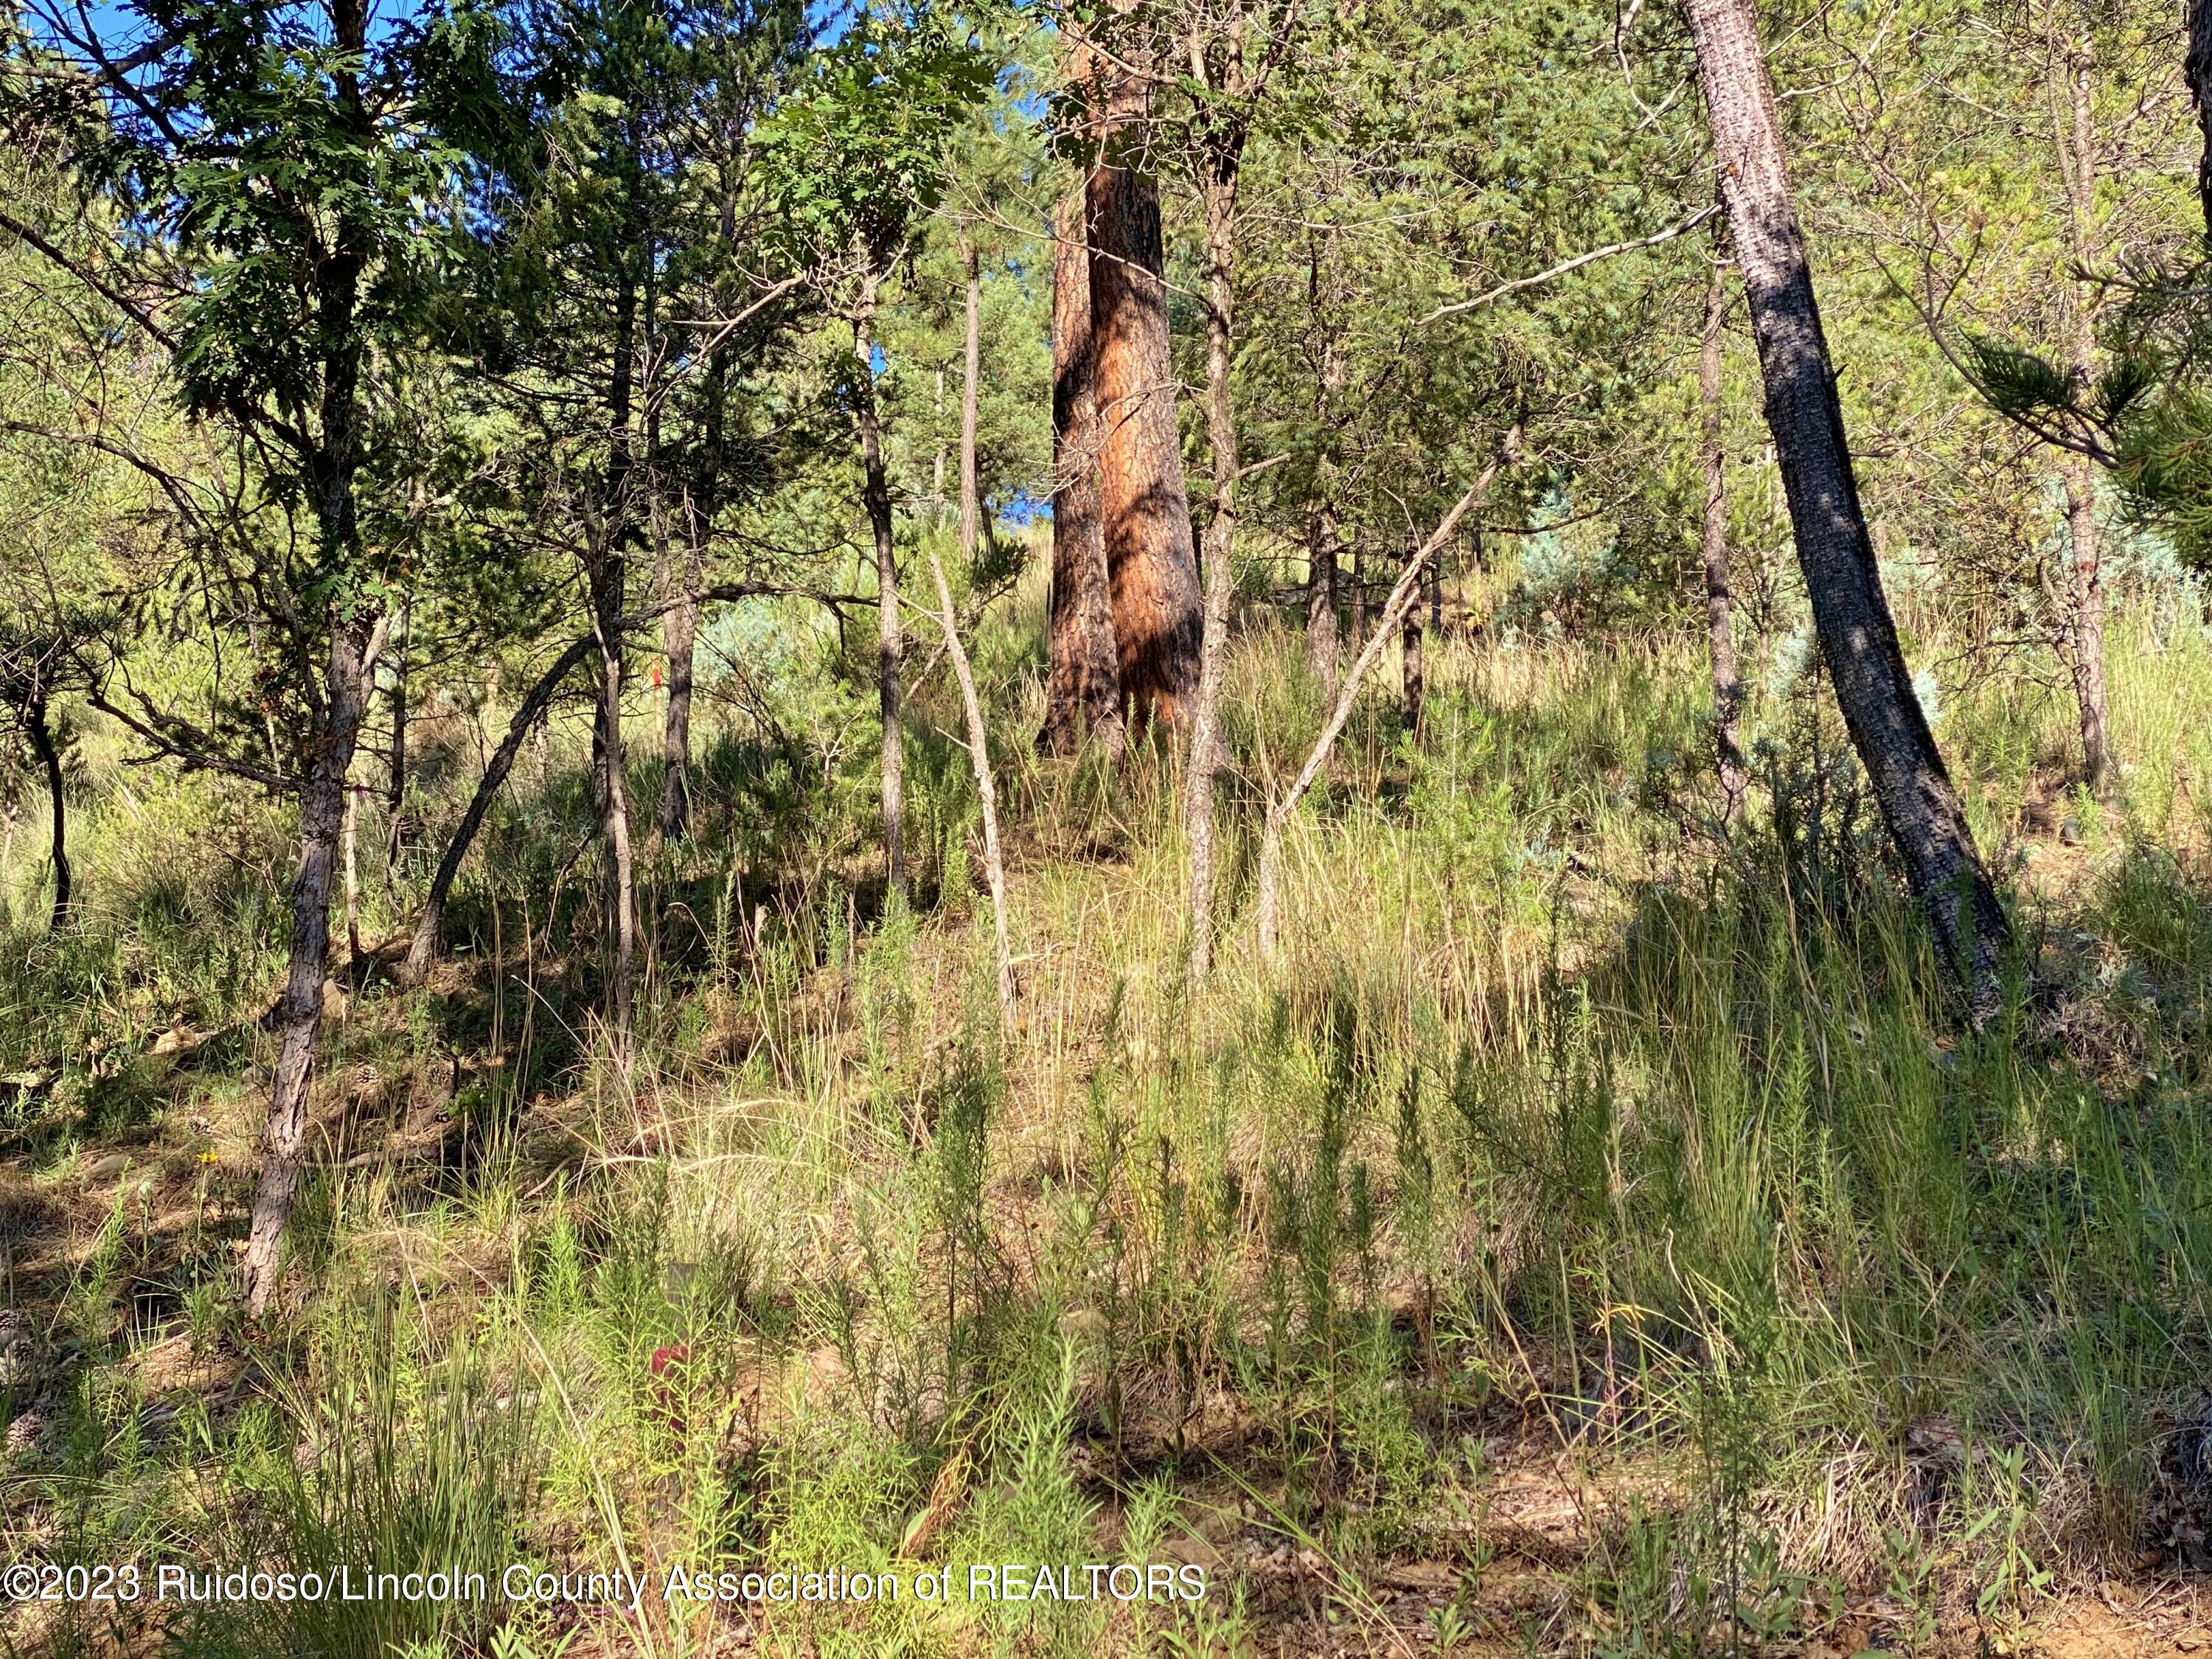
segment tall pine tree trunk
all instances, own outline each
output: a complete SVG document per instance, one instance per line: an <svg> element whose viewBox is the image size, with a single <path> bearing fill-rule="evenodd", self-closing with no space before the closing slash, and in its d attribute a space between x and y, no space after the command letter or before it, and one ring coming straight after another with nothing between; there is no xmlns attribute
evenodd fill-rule
<svg viewBox="0 0 2212 1659"><path fill-rule="evenodd" d="M1141 139L1146 106L1142 84L1131 77L1114 96L1115 137L1087 184L1095 392L1105 436L1100 452L1101 505L1122 696L1137 727L1156 719L1171 728L1187 723L1200 671L1201 605L1176 413L1176 380L1170 345L1158 186L1121 160Z"/></svg>
<svg viewBox="0 0 2212 1659"><path fill-rule="evenodd" d="M1726 307L1725 264L1716 257L1709 278L1705 298L1698 375L1703 482L1702 550L1709 655L1712 682L1717 769L1722 793L1723 822L1733 823L1741 817L1747 778L1740 743L1739 718L1743 690L1734 644L1730 554L1728 541L1722 395Z"/></svg>
<svg viewBox="0 0 2212 1659"><path fill-rule="evenodd" d="M2082 746L2084 782L2100 799L2108 792L2112 766L2105 674L2105 637L2099 527L2095 514L2095 472L2090 458L2069 451L2064 467L2072 569L2070 653ZM2063 97L2053 97L2054 130L2069 198L2071 264L2077 274L2068 285L2070 369L2083 388L2094 388L2100 374L2094 325L2095 293L2086 274L2098 256L2095 215L2096 143L2092 106L2094 58L2087 37L2069 51L2052 42L2054 60L2062 58L2066 74Z"/></svg>
<svg viewBox="0 0 2212 1659"><path fill-rule="evenodd" d="M902 707L903 653L892 515L875 394L872 327L880 278L872 270L865 278L854 322L855 362L854 398L862 460L864 506L871 526L879 592L878 696L881 739L880 792L886 877L886 908L905 901L907 883L902 832L903 797Z"/></svg>
<svg viewBox="0 0 2212 1659"><path fill-rule="evenodd" d="M1045 711L1038 746L1046 754L1066 756L1075 752L1086 732L1111 754L1119 754L1124 740L1120 679L1097 480L1097 455L1102 441L1093 385L1090 260L1085 225L1085 188L1079 182L1061 204L1055 216L1052 308L1054 389L1053 560L1049 614L1049 659Z"/></svg>
<svg viewBox="0 0 2212 1659"><path fill-rule="evenodd" d="M1968 830L1961 805L1910 681L1859 500L1833 373L1820 319L1802 234L1790 193L1782 137L1750 0L1688 0L1688 14L1717 154L1729 228L1747 294L1762 370L1767 418L1777 447L1799 559L1826 659L1846 724L1915 895L1926 904L1942 955L1964 986L1977 1022L1996 1012L2009 925Z"/></svg>

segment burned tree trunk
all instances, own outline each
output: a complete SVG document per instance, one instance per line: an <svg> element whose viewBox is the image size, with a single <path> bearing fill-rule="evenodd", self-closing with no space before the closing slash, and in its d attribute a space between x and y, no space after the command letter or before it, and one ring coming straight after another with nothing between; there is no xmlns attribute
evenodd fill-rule
<svg viewBox="0 0 2212 1659"><path fill-rule="evenodd" d="M1052 326L1054 401L1053 566L1049 611L1049 665L1040 750L1060 757L1074 752L1086 732L1115 755L1124 742L1120 678L1097 478L1097 459L1101 439L1092 379L1091 279L1083 187L1079 185L1061 204L1055 218Z"/></svg>
<svg viewBox="0 0 2212 1659"><path fill-rule="evenodd" d="M1977 1022L1996 1012L2009 923L1973 842L1959 798L1910 681L1859 500L1834 377L1812 283L1804 239L1791 201L1779 123L1749 0L1689 0L1688 14L1717 158L1729 228L1750 303L1771 430L1775 441L1797 551L1826 664L1849 730L1915 896L1925 904L1944 957L1964 985Z"/></svg>
<svg viewBox="0 0 2212 1659"><path fill-rule="evenodd" d="M1171 728L1188 720L1200 674L1201 605L1176 413L1176 381L1170 348L1159 201L1156 184L1131 167L1109 158L1092 171L1087 189L1095 392L1104 436L1100 453L1101 505L1122 696L1134 726L1156 719ZM1116 97L1126 122L1142 120L1142 95Z"/></svg>

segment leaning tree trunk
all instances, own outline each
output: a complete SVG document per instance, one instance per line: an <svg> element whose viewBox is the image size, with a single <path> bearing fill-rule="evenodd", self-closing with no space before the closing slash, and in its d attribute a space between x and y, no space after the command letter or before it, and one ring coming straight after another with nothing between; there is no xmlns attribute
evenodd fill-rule
<svg viewBox="0 0 2212 1659"><path fill-rule="evenodd" d="M453 884L494 799L507 777L526 738L544 733L545 712L560 685L599 646L597 632L574 640L529 691L513 715L507 730L489 762L461 820L449 839L431 883L424 907L398 977L404 984L420 984L438 950L445 909Z"/></svg>
<svg viewBox="0 0 2212 1659"><path fill-rule="evenodd" d="M1959 798L1910 681L1860 502L1834 378L1816 302L1803 236L1790 198L1782 137L1750 0L1688 0L1688 14L1717 158L1729 228L1747 295L1762 371L1767 419L1776 444L1796 548L1821 645L1846 724L1915 895L1926 904L1942 953L1964 985L1978 1024L1997 1009L2001 958L2009 939L2009 924L1975 846Z"/></svg>
<svg viewBox="0 0 2212 1659"><path fill-rule="evenodd" d="M1119 754L1124 741L1120 678L1097 472L1101 436L1093 385L1090 259L1085 231L1085 191L1079 183L1059 207L1054 227L1052 328L1054 382L1053 564L1049 612L1049 661L1044 717L1038 740L1041 751L1062 757L1075 752L1086 732L1110 754Z"/></svg>
<svg viewBox="0 0 2212 1659"><path fill-rule="evenodd" d="M879 593L878 696L881 738L880 788L886 875L886 909L907 896L902 832L903 800L902 702L903 654L892 515L874 387L872 326L880 276L872 270L866 276L854 322L855 366L854 401L862 459L864 505L871 526Z"/></svg>
<svg viewBox="0 0 2212 1659"><path fill-rule="evenodd" d="M49 931L58 933L65 926L72 902L72 872L66 850L66 824L64 772L59 750L48 721L47 703L43 695L34 695L28 702L26 723L29 740L45 773L50 802L54 897Z"/></svg>
<svg viewBox="0 0 2212 1659"><path fill-rule="evenodd" d="M1121 690L1135 726L1156 719L1170 728L1187 723L1200 675L1203 622L1176 411L1176 377L1172 360L1164 270L1163 234L1157 185L1132 167L1109 161L1093 169L1087 187L1096 397L1105 436L1100 452L1101 502ZM1143 121L1143 94L1118 94L1115 103L1123 128Z"/></svg>
<svg viewBox="0 0 2212 1659"><path fill-rule="evenodd" d="M1717 769L1723 798L1722 821L1733 823L1740 817L1747 780L1740 744L1739 718L1743 690L1734 644L1730 555L1728 544L1722 395L1726 302L1725 264L1716 257L1707 284L1698 374L1703 484L1702 548L1708 644L1712 681Z"/></svg>
<svg viewBox="0 0 2212 1659"><path fill-rule="evenodd" d="M2104 612L2094 465L2088 457L2069 451L2065 475L2072 569L2071 657L2084 760L2084 780L2094 796L2108 793L2112 767L2106 685ZM2098 257L2095 216L2096 155L2092 101L2094 59L2086 43L2066 58L2067 97L2054 109L2056 137L2069 197L2071 264L2077 275L2069 285L2070 368L2084 388L2096 386L2100 371L2094 322L2095 293L2086 274Z"/></svg>
<svg viewBox="0 0 2212 1659"><path fill-rule="evenodd" d="M324 981L328 961L331 887L345 815L347 782L367 700L364 666L372 631L363 619L333 623L330 638L324 715L308 751L313 759L301 795L300 855L289 896L292 914L287 981L278 1007L279 1050L264 1139L261 1176L254 1200L242 1270L246 1308L256 1317L265 1310L278 1279L280 1240L301 1179L310 1082L322 1013Z"/></svg>

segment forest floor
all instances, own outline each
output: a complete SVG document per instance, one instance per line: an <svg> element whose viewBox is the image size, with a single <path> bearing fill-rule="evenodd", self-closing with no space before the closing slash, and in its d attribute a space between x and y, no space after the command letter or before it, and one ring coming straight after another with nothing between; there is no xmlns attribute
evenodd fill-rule
<svg viewBox="0 0 2212 1659"><path fill-rule="evenodd" d="M1020 1016L1000 1031L989 996L990 934L951 710L917 706L913 770L924 872L914 908L884 916L859 774L793 775L789 734L710 739L698 833L647 857L651 958L628 1058L599 1024L588 806L573 755L523 781L454 908L455 951L419 991L392 982L416 866L367 860L361 957L332 982L316 1097L317 1170L295 1216L284 1304L259 1324L237 1312L234 1265L253 1185L285 851L282 823L220 785L92 769L78 839L90 896L69 938L43 937L27 858L0 865L13 915L0 972L0 1557L76 1564L414 1563L647 1576L641 1606L33 1603L0 1611L10 1653L784 1654L2174 1654L2212 1645L2203 1570L2212 1562L2212 904L2194 781L2212 778L2212 647L2193 632L2114 651L2115 726L2134 769L2110 806L2069 793L2063 710L2031 698L1961 703L1942 725L2020 919L2024 974L1997 1030L1960 1028L1814 694L1771 709L1751 823L1725 830L1709 816L1694 657L1559 648L1440 652L1418 738L1377 699L1292 848L1287 962L1268 968L1247 939L1254 793L1311 727L1278 641L1248 653L1224 962L1202 993L1185 988L1172 768L1044 765L1004 734ZM668 1571L1124 1562L1201 1568L1205 1600L698 1606L658 1593Z"/></svg>

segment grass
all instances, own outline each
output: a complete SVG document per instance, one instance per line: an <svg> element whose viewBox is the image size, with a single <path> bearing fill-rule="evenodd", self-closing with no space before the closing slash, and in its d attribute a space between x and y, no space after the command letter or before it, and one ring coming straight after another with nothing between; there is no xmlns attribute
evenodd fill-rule
<svg viewBox="0 0 2212 1659"><path fill-rule="evenodd" d="M2057 1628L2083 1584L2203 1565L2212 1144L2203 1105L2212 944L2195 790L2212 758L2212 646L2194 625L2130 613L2114 631L2112 708L2126 790L2107 808L2068 797L2065 700L1995 682L1948 696L1940 730L2010 884L2024 947L2009 1008L1986 1033L1961 1036L1819 685L1771 674L1756 715L1753 821L1730 832L1711 821L1700 663L1686 647L1458 641L1431 647L1424 731L1372 698L1290 845L1283 975L1263 973L1246 931L1258 810L1320 718L1293 636L1260 626L1240 643L1221 963L1202 997L1185 992L1172 765L1036 761L1034 601L978 641L1007 815L1022 1018L1000 1029L956 706L940 686L917 698L908 740L917 905L881 915L866 744L807 710L816 663L710 689L696 836L644 858L651 939L635 1059L618 1064L592 1012L599 972L580 730L523 767L455 901L455 955L422 993L343 975L317 1083L319 1164L290 1236L291 1296L266 1328L246 1329L232 1303L282 935L283 823L223 783L125 771L88 734L76 833L87 909L68 936L46 939L31 836L0 867L0 1243L16 1333L1 1384L0 1553L53 1561L481 1571L483 1601L23 1606L0 1618L12 1651L549 1656L561 1652L856 1654L1603 1653L2011 1650ZM968 1599L968 1565L1098 1562L1202 1570L1205 1599ZM899 1599L716 1606L661 1595L668 1574L796 1569L898 1576ZM426 835L387 872L378 814L365 814L363 937L398 935L435 848ZM416 811L438 822L469 779L470 716L427 720ZM496 1593L512 1564L535 1574L643 1577L649 1594L549 1604ZM956 1594L918 1600L914 1575L950 1565Z"/></svg>

